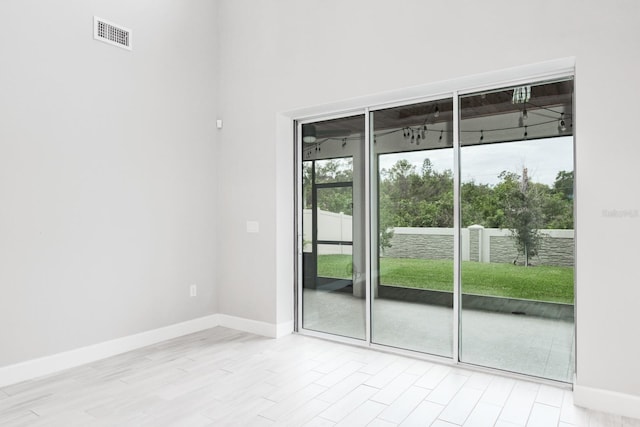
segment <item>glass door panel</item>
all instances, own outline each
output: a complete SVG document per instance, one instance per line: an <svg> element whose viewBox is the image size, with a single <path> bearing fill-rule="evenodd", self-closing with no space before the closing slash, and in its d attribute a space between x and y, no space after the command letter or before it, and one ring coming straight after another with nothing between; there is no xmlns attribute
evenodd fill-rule
<svg viewBox="0 0 640 427"><path fill-rule="evenodd" d="M460 97L461 262L460 361L566 382L572 381L574 364L573 183L573 147L572 124L573 81L565 81L509 88Z"/></svg>
<svg viewBox="0 0 640 427"><path fill-rule="evenodd" d="M372 321L372 342L379 344L444 356L452 356L454 231L453 224L453 102L448 99L381 110L370 113L373 143L371 152L372 192Z"/></svg>
<svg viewBox="0 0 640 427"><path fill-rule="evenodd" d="M365 340L365 323L364 189L364 115L356 116L302 125L302 151L303 155L302 170L303 281L302 292L302 328L310 330Z"/></svg>

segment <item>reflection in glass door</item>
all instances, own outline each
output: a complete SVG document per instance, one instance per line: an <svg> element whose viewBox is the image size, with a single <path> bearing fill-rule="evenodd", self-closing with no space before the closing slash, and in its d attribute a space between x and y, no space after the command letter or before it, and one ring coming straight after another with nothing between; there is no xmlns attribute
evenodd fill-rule
<svg viewBox="0 0 640 427"><path fill-rule="evenodd" d="M574 362L574 299L573 160L572 115L573 81L565 81L508 88L460 97L460 145L462 254L461 273L460 361L567 382L572 381Z"/></svg>
<svg viewBox="0 0 640 427"><path fill-rule="evenodd" d="M453 101L448 99L375 111L369 114L374 141L372 152L372 229L372 342L379 344L444 356L452 356L454 243L453 220Z"/></svg>
<svg viewBox="0 0 640 427"><path fill-rule="evenodd" d="M364 184L364 115L318 122L302 125L302 232L302 271L303 275L302 298L302 325L305 329L364 340L366 324L365 295L364 194L363 188Z"/></svg>

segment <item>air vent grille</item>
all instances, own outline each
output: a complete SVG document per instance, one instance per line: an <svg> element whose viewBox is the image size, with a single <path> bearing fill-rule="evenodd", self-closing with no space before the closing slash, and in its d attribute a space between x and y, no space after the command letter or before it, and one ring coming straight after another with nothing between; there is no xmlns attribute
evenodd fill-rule
<svg viewBox="0 0 640 427"><path fill-rule="evenodd" d="M130 50L132 49L131 44L131 30L121 26L97 17L94 17L94 38L112 45L124 48Z"/></svg>

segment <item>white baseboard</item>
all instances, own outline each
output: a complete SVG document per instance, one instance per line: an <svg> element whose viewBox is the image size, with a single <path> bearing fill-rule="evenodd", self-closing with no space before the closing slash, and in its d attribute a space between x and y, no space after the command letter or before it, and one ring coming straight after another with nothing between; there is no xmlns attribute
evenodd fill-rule
<svg viewBox="0 0 640 427"><path fill-rule="evenodd" d="M590 409L633 418L640 418L640 396L627 394L601 389L582 386L575 383L573 393L573 398L575 405Z"/></svg>
<svg viewBox="0 0 640 427"><path fill-rule="evenodd" d="M219 325L224 327L267 337L272 338L278 338L287 334L283 331L287 330L287 325L282 326L271 323L262 322L255 320L246 319L241 317L231 316L227 314L218 314ZM293 331L293 321L291 324L291 331Z"/></svg>
<svg viewBox="0 0 640 427"><path fill-rule="evenodd" d="M218 315L214 314L168 326L92 345L3 367L0 367L0 387L36 378L112 356L174 338L214 327L219 325Z"/></svg>
<svg viewBox="0 0 640 427"><path fill-rule="evenodd" d="M26 361L12 365L0 367L0 388L9 385L43 376L85 364L181 336L215 327L220 326L274 338L283 336L293 331L293 322L285 322L278 325L221 314L215 314L112 340L56 354Z"/></svg>

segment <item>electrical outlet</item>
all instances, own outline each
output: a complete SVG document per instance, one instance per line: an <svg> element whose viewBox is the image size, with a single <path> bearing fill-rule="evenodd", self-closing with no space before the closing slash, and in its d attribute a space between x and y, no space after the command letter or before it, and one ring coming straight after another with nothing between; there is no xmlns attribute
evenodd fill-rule
<svg viewBox="0 0 640 427"><path fill-rule="evenodd" d="M193 297L197 296L197 285L195 284L191 284L190 287L190 296Z"/></svg>

